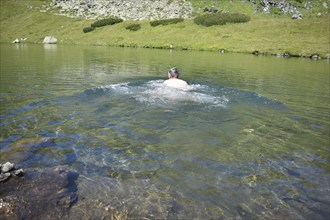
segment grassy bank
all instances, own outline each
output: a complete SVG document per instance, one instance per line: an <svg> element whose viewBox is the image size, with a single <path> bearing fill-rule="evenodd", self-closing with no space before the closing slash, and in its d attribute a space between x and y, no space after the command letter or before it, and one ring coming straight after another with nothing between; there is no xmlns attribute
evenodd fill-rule
<svg viewBox="0 0 330 220"><path fill-rule="evenodd" d="M255 51L272 54L287 52L291 54L308 56L316 53L322 57L326 57L330 53L329 26L329 17L310 17L300 20L293 20L287 16L254 15L252 9L246 4L238 4L232 7L236 7L238 12L244 11L251 16L251 20L246 23L234 24L228 24L221 26L204 27L194 24L193 20L189 20L176 24L152 27L148 21L137 22L135 21L127 21L111 26L100 27L89 33L83 33L82 29L91 25L94 21L90 20L74 19L56 15L49 12L39 12L42 7L42 1L15 0L17 1L8 0L6 1L1 1L0 42L11 42L17 38L27 38L27 43L41 43L46 35L54 35L59 40L59 44L107 45L112 46L127 46L138 47L167 48L171 45L177 49L206 50L222 50L233 52L238 52L251 53ZM139 23L142 27L137 31L131 31L126 29L127 25Z"/></svg>

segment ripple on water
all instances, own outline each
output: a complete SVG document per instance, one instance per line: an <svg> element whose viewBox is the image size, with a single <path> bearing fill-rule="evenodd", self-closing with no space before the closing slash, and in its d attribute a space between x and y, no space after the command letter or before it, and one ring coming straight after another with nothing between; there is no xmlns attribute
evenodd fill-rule
<svg viewBox="0 0 330 220"><path fill-rule="evenodd" d="M241 168L224 165L218 162L203 163L206 159L197 155L208 155L212 150L206 148L220 148L228 144L224 134L231 129L236 132L237 117L228 110L236 104L255 104L272 108L282 107L281 103L254 93L225 87L216 87L207 85L193 84L184 89L173 89L163 85L163 80L152 80L144 82L121 83L90 88L81 93L68 97L58 97L52 100L49 105L44 102L23 106L21 110L10 113L19 115L26 111L40 107L42 119L38 119L42 125L35 131L42 136L52 137L54 141L44 141L33 146L21 145L33 154L28 160L39 165L60 163L69 164L77 169L81 174L78 180L78 203L73 207L70 215L79 218L86 216L100 217L109 216L117 210L122 216L148 218L221 218L243 216L249 212L249 207L245 203L252 187L256 185L253 174ZM241 211L234 208L236 204L242 204ZM55 113L50 118L46 115L47 111ZM4 148L9 146L3 140ZM18 141L13 137L9 141ZM180 143L177 148L176 143Z"/></svg>

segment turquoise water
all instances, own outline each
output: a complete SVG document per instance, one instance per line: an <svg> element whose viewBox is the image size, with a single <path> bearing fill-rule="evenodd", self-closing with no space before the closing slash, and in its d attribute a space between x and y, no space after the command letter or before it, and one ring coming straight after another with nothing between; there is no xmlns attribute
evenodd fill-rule
<svg viewBox="0 0 330 220"><path fill-rule="evenodd" d="M78 173L78 201L70 210L72 219L83 217L98 218L105 215L101 210L117 210L132 218L184 219L188 218L263 219L328 219L330 214L329 117L329 62L325 60L291 59L235 54L220 54L212 52L197 52L79 46L41 45L21 45L1 44L0 130L0 161L14 161L24 167L53 167L65 164ZM181 78L188 82L189 88L182 90L168 88L163 85L168 69L177 66L181 72Z"/></svg>

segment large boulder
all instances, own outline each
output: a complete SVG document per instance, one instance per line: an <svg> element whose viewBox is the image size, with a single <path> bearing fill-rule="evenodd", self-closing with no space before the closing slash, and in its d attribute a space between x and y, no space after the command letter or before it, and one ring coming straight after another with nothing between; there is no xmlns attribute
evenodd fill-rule
<svg viewBox="0 0 330 220"><path fill-rule="evenodd" d="M43 44L56 44L57 42L57 38L53 36L46 36L43 41Z"/></svg>

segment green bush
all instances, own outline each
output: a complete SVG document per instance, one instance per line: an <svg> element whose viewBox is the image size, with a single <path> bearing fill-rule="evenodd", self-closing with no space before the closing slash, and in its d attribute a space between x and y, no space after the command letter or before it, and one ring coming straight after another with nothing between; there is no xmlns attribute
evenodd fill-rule
<svg viewBox="0 0 330 220"><path fill-rule="evenodd" d="M140 29L141 29L141 25L139 24L132 24L128 26L125 28L131 31L136 31Z"/></svg>
<svg viewBox="0 0 330 220"><path fill-rule="evenodd" d="M94 27L85 27L83 30L84 33L87 33L92 31L96 28Z"/></svg>
<svg viewBox="0 0 330 220"><path fill-rule="evenodd" d="M100 27L108 25L111 25L122 22L123 20L121 18L113 17L111 18L110 18L99 20L91 24L91 27Z"/></svg>
<svg viewBox="0 0 330 220"><path fill-rule="evenodd" d="M219 25L223 25L227 23L237 23L248 22L250 19L250 17L243 14L233 13L235 14L225 14L217 13L215 14L206 14L195 17L194 22L199 25L207 26Z"/></svg>
<svg viewBox="0 0 330 220"><path fill-rule="evenodd" d="M174 18L172 19L165 19L152 21L151 20L150 25L154 27L155 26L162 25L166 25L179 23L184 21L184 19L182 18Z"/></svg>
<svg viewBox="0 0 330 220"><path fill-rule="evenodd" d="M250 17L246 15L237 13L233 13L235 14L227 14L228 21L226 22L231 23L244 23L249 21L250 19Z"/></svg>

